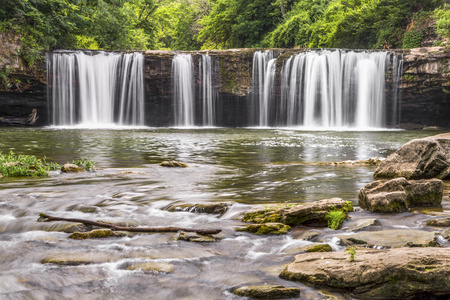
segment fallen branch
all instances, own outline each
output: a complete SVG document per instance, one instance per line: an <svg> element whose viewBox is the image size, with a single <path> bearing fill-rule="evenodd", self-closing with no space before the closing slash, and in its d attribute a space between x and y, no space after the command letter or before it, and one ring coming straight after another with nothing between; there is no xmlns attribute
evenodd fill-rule
<svg viewBox="0 0 450 300"><path fill-rule="evenodd" d="M100 222L82 219L70 218L54 217L43 213L41 213L38 221L40 222L61 221L81 223L88 225L96 226L110 229L116 231L142 232L176 232L180 231L191 232L195 232L199 234L217 234L221 232L221 229L194 229L190 228L170 227L128 227L118 226L111 224Z"/></svg>

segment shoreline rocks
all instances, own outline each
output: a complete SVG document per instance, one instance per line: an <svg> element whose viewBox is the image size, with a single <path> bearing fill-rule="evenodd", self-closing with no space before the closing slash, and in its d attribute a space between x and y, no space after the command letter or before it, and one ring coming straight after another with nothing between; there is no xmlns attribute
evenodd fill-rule
<svg viewBox="0 0 450 300"><path fill-rule="evenodd" d="M290 298L294 298L299 297L300 293L300 289L296 288L288 288L281 285L255 285L251 286L243 286L235 289L233 293L239 296L246 297L261 299L271 299Z"/></svg>

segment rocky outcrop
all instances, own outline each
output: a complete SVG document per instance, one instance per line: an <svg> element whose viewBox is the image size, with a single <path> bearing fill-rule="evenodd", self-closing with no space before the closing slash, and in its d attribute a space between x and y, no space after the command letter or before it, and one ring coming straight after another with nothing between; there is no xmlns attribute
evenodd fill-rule
<svg viewBox="0 0 450 300"><path fill-rule="evenodd" d="M433 206L437 206L441 204L443 195L443 189L444 185L442 181L438 179L422 180L411 180L409 181L404 178L397 178L390 180L385 180L375 181L367 185L359 191L358 197L360 206L364 209L374 212L392 213L409 211L410 207Z"/></svg>
<svg viewBox="0 0 450 300"><path fill-rule="evenodd" d="M300 294L300 289L296 288L289 288L279 285L254 285L252 286L243 286L238 288L234 290L234 294L238 295L238 296L254 298L259 299L270 299L293 298L297 298Z"/></svg>
<svg viewBox="0 0 450 300"><path fill-rule="evenodd" d="M301 254L296 256L293 262L287 265L280 275L283 278L303 282L318 287L325 287L340 288L350 290L354 297L372 299L385 299L390 298L401 299L418 298L422 299L436 297L444 298L450 296L450 251L444 248L436 248L431 250L422 248L397 248L399 249L373 250L357 250L354 261L350 262L347 252L313 253Z"/></svg>
<svg viewBox="0 0 450 300"><path fill-rule="evenodd" d="M262 223L269 223L276 222L286 224L291 226L300 225L310 225L327 226L327 216L330 211L335 209L339 209L345 212L352 211L353 209L350 203L340 198L331 198L303 204L291 207L285 207L277 205L269 205L244 214L243 221L247 222Z"/></svg>
<svg viewBox="0 0 450 300"><path fill-rule="evenodd" d="M381 163L374 173L374 179L380 179L402 177L409 179L438 178L443 179L450 178L450 133L446 133L421 139L412 140L404 145Z"/></svg>

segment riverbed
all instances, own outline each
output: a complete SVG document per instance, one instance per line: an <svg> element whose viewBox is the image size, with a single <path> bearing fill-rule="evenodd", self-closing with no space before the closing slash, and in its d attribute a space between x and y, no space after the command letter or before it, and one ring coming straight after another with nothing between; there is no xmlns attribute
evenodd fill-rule
<svg viewBox="0 0 450 300"><path fill-rule="evenodd" d="M335 197L351 201L357 210L347 222L369 217L376 217L384 228L410 228L428 230L424 225L432 216L415 213L380 215L361 211L357 206L357 192L373 179L374 166L331 166L329 162L385 157L410 140L440 133L419 131L306 131L295 129L256 129L194 128L190 129L152 128L122 129L0 128L0 151L6 153L12 150L17 154L31 154L61 163L88 156L97 163L95 171L73 174L62 174L56 171L46 178L2 178L0 188L0 296L6 299L59 299L64 298L97 299L243 299L231 293L235 287L253 284L279 284L302 289L300 299L326 299L326 293L348 300L349 295L343 292L318 290L299 283L283 280L277 276L286 264L307 247L318 243L298 238L310 228L296 228L284 236L260 236L234 231L236 227L246 225L237 218L254 205L270 203L297 204ZM68 240L69 233L62 232L63 222L42 223L37 221L40 213L69 218L79 218L150 227L173 226L196 228L220 228L219 241L212 243L198 243L176 240L176 233L137 234L114 238L87 240ZM166 209L178 204L211 202L233 203L224 215L198 214L186 211L170 212ZM91 264L72 265L42 264L43 259L62 256L91 258ZM319 240L331 244L335 252L344 250L334 236L348 231L321 228ZM165 264L170 270L147 272L128 268L133 265L147 262ZM165 160L178 160L188 164L189 168L165 168L158 165ZM442 212L450 211L449 193L450 183L446 182Z"/></svg>

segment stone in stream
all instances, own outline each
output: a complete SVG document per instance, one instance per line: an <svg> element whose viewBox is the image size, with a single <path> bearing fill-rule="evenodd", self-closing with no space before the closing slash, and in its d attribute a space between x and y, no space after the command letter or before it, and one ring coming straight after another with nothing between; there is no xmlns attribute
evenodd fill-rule
<svg viewBox="0 0 450 300"><path fill-rule="evenodd" d="M248 232L260 235L267 234L272 235L276 235L285 234L292 228L288 225L287 225L280 223L264 223L262 224L251 224L245 227L235 229L237 230L235 231L241 231Z"/></svg>
<svg viewBox="0 0 450 300"><path fill-rule="evenodd" d="M208 242L215 242L216 240L213 236L209 235L201 235L197 233L193 232L180 232L176 240L181 240L185 241L201 243Z"/></svg>
<svg viewBox="0 0 450 300"><path fill-rule="evenodd" d="M167 167L188 167L188 165L182 162L178 161L162 161L164 162L160 163L160 166Z"/></svg>
<svg viewBox="0 0 450 300"><path fill-rule="evenodd" d="M328 244L318 244L320 245L316 245L306 248L306 252L330 252L332 251L332 247Z"/></svg>
<svg viewBox="0 0 450 300"><path fill-rule="evenodd" d="M389 298L402 299L416 298L421 299L435 299L432 297L440 297L444 298L450 296L450 251L446 248L395 248L397 249L369 250L356 250L355 261L349 262L349 254L344 251L324 253L308 253L297 255L292 263L288 264L285 269L281 272L280 277L291 280L298 281L317 287L327 287L351 290L353 297L368 299L385 299Z"/></svg>
<svg viewBox="0 0 450 300"><path fill-rule="evenodd" d="M53 264L71 266L83 265L109 262L119 260L116 257L99 253L61 253L52 255L42 260L41 263L46 264Z"/></svg>
<svg viewBox="0 0 450 300"><path fill-rule="evenodd" d="M146 263L141 263L133 264L125 269L128 270L140 270L144 272L145 273L172 273L174 270L174 265L168 263L156 262L144 262Z"/></svg>
<svg viewBox="0 0 450 300"><path fill-rule="evenodd" d="M243 286L235 289L233 293L239 296L260 299L271 299L290 298L294 298L299 297L300 293L300 289L292 287L291 288L285 287L281 285L254 285L250 286Z"/></svg>
<svg viewBox="0 0 450 300"><path fill-rule="evenodd" d="M397 178L389 180L381 180L370 183L360 190L358 195L359 201L359 206L372 212L393 213L409 211L410 207L433 206L441 205L443 194L443 189L444 185L442 181L438 179L420 180L407 180L404 178Z"/></svg>
<svg viewBox="0 0 450 300"><path fill-rule="evenodd" d="M380 221L374 218L370 218L366 219L362 219L358 220L347 226L341 229L345 230L350 231L355 231L368 230L375 226L380 226Z"/></svg>
<svg viewBox="0 0 450 300"><path fill-rule="evenodd" d="M428 226L446 227L450 227L450 217L444 217L446 218L441 218L429 220L427 223Z"/></svg>
<svg viewBox="0 0 450 300"><path fill-rule="evenodd" d="M195 213L204 214L213 214L221 216L226 213L229 208L233 203L229 202L222 202L218 203L206 203L186 204L172 205L167 208L167 210L171 212L184 211Z"/></svg>
<svg viewBox="0 0 450 300"><path fill-rule="evenodd" d="M436 178L441 179L450 178L450 133L446 133L419 139L413 140L407 143L395 152L389 156L379 165L374 174L374 179L381 179L401 177L408 179L417 179Z"/></svg>
<svg viewBox="0 0 450 300"><path fill-rule="evenodd" d="M71 234L68 238L80 240L85 239L107 238L110 237L120 237L125 236L125 234L107 229L96 229L89 232L75 232Z"/></svg>
<svg viewBox="0 0 450 300"><path fill-rule="evenodd" d="M66 163L61 168L61 172L67 173L71 173L84 172L85 170L77 165L76 164Z"/></svg>
<svg viewBox="0 0 450 300"><path fill-rule="evenodd" d="M391 248L408 247L437 247L440 245L437 241L438 233L436 232L408 229L386 229L388 230L372 231L365 231L348 235L336 235L341 241L341 245L361 245L372 248L373 247Z"/></svg>
<svg viewBox="0 0 450 300"><path fill-rule="evenodd" d="M306 225L327 226L327 216L330 210L340 209L346 212L354 210L349 202L339 198L332 198L292 206L268 205L246 213L243 218L243 221L247 222L262 223L283 223L291 226L302 225Z"/></svg>

